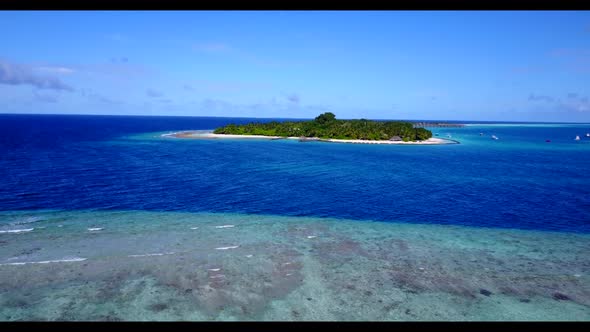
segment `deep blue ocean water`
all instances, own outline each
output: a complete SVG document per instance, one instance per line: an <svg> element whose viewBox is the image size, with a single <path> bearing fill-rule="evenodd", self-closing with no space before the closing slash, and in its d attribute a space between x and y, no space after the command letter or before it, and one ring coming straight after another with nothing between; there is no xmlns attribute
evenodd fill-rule
<svg viewBox="0 0 590 332"><path fill-rule="evenodd" d="M159 134L182 130L212 129L225 124L272 120L236 118L27 115L0 115L0 210L127 210L217 212L294 216L325 217L363 220L545 230L590 233L590 138L584 136L590 130L589 124L475 124L462 128L432 128L439 137L450 135L462 144L424 146L363 145L314 142L301 143L295 140L189 140L162 138ZM501 139L491 140L492 133ZM580 134L581 141L573 141Z"/></svg>

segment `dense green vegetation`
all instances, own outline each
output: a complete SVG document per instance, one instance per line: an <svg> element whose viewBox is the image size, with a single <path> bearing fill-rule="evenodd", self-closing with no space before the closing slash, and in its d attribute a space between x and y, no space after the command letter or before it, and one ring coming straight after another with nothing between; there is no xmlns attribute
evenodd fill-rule
<svg viewBox="0 0 590 332"><path fill-rule="evenodd" d="M395 136L399 136L402 140L407 141L425 140L432 137L431 131L421 128L413 128L412 124L408 122L386 121L373 121L364 119L356 120L338 120L333 113L329 112L317 116L314 121L290 122L284 122L252 123L241 125L230 124L226 126L215 129L214 134L254 135L292 137L317 137L327 139L350 139L373 140L388 140Z"/></svg>

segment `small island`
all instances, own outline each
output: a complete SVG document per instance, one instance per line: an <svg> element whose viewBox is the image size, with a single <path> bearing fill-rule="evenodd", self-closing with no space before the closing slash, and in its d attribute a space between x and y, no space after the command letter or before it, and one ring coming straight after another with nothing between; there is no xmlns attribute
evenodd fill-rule
<svg viewBox="0 0 590 332"><path fill-rule="evenodd" d="M281 122L275 121L263 123L250 123L241 125L231 124L218 128L212 132L193 132L187 131L162 135L180 138L253 138L288 139L298 139L302 142L311 141L376 144L452 144L458 142L433 137L432 132L422 127L417 127L410 122L396 121L376 121L364 119L352 120L338 120L332 112L326 112L309 121L289 121Z"/></svg>

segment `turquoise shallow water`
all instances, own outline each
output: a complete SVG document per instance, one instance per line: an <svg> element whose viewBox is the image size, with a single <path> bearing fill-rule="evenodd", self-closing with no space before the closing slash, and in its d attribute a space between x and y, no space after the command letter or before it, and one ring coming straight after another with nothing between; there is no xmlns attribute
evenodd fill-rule
<svg viewBox="0 0 590 332"><path fill-rule="evenodd" d="M19 233L0 233L0 320L405 320L590 320L590 235L554 232L361 221L340 219L218 213L198 213L122 211L5 211L0 213L3 229L25 230Z"/></svg>

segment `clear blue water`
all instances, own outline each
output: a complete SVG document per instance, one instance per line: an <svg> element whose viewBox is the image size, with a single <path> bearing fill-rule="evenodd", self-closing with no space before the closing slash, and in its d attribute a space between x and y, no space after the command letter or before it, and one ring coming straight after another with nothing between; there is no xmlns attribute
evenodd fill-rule
<svg viewBox="0 0 590 332"><path fill-rule="evenodd" d="M193 129L210 129L232 122L248 122L253 119L162 117L0 115L0 169L2 181L0 188L0 210L55 209L75 210L90 209L213 212L226 212L353 219L565 231L590 233L590 138L585 137L590 125L474 125L463 128L432 130L441 137L450 135L462 143L457 145L425 146L382 146L316 143L300 143L296 141L234 140L226 141L161 139L159 132ZM574 135L581 135L582 141L573 141ZM501 139L491 140L492 133Z"/></svg>
<svg viewBox="0 0 590 332"><path fill-rule="evenodd" d="M451 136L461 144L420 146L346 144L256 139L176 139L160 135L181 130L208 130L231 122L244 123L254 119L209 118L29 115L0 115L0 321L35 320L159 320L462 320L590 320L590 137L590 124L471 124L463 128L432 128L437 137Z"/></svg>

